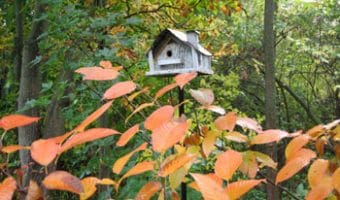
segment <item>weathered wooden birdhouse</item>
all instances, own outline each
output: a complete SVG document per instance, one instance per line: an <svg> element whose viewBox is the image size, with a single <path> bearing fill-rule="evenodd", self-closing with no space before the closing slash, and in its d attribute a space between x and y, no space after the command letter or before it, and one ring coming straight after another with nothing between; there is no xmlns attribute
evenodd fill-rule
<svg viewBox="0 0 340 200"><path fill-rule="evenodd" d="M148 52L148 60L150 71L145 74L150 76L163 75L171 75L181 73L197 71L198 73L205 74L212 74L211 63L212 55L210 52L200 45L197 31L187 31L186 33L176 30L170 29L166 29L159 34Z"/></svg>

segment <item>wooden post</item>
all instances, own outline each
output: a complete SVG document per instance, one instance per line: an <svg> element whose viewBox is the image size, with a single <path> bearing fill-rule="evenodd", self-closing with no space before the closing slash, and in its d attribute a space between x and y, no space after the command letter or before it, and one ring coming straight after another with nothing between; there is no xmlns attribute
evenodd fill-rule
<svg viewBox="0 0 340 200"><path fill-rule="evenodd" d="M187 188L186 183L182 182L181 185L181 200L187 200ZM181 103L184 101L184 87L183 89L179 88L178 93L178 102ZM184 115L184 104L181 104L179 107L179 116L180 118L183 113Z"/></svg>

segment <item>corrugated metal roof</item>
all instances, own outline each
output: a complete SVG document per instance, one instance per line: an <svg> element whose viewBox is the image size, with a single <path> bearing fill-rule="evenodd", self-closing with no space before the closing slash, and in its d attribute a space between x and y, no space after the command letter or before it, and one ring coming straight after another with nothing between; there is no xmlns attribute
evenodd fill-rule
<svg viewBox="0 0 340 200"><path fill-rule="evenodd" d="M192 44L188 41L187 33L182 32L177 30L171 29L166 29L163 31L158 35L151 48L149 51L155 49L161 41L167 34L171 34L179 40L186 44L187 45L194 48L198 51L205 55L210 56L212 56L212 54L202 46L199 43L197 46Z"/></svg>

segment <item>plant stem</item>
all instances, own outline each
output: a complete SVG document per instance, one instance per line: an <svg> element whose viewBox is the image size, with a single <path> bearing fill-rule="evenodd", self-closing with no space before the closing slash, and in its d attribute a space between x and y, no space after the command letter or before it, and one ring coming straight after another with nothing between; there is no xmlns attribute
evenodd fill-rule
<svg viewBox="0 0 340 200"><path fill-rule="evenodd" d="M268 182L273 185L285 192L294 199L299 200L303 200L301 199L294 194L292 193L287 189L281 186L276 184L262 173L260 172L258 172L260 176L261 176L267 180L267 182Z"/></svg>

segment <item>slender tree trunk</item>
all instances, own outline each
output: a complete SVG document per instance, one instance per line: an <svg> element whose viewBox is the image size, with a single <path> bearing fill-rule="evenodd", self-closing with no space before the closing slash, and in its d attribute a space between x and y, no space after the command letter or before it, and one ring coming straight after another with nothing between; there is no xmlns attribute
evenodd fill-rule
<svg viewBox="0 0 340 200"><path fill-rule="evenodd" d="M265 0L264 23L264 38L263 42L264 52L265 76L265 111L266 123L265 125L266 129L272 129L276 127L276 106L275 99L276 95L275 78L275 35L273 26L274 20L274 15L276 7L274 0ZM271 184L267 184L267 200L275 200L280 199L278 190L275 186ZM277 160L277 148L276 144L268 146L267 153L275 160ZM275 180L276 174L275 170L269 169L267 175L270 180Z"/></svg>
<svg viewBox="0 0 340 200"><path fill-rule="evenodd" d="M340 89L338 88L336 88L335 95L335 103L336 101L335 106L336 104L335 109L335 119L340 119Z"/></svg>
<svg viewBox="0 0 340 200"><path fill-rule="evenodd" d="M19 90L18 107L19 110L24 108L26 102L30 100L38 98L41 85L41 77L39 69L39 64L36 62L32 62L39 56L38 37L43 33L43 29L44 23L42 20L37 20L45 11L45 6L40 3L36 0L35 14L33 23L31 31L27 40L25 41L23 49L23 54L21 70L20 86ZM25 146L29 146L32 142L40 137L38 122L28 126L20 127L18 130L18 134L19 144ZM29 151L25 150L20 150L20 156L21 166L27 169L24 174L23 181L23 185L27 186L31 178L36 179L40 176L33 169L32 171L33 163ZM32 108L24 111L23 110L23 114L30 116L39 116L38 108Z"/></svg>
<svg viewBox="0 0 340 200"><path fill-rule="evenodd" d="M15 30L14 49L14 53L15 75L15 79L19 84L21 73L22 60L23 40L23 10L24 0L15 0L14 4L15 10L15 24L16 22Z"/></svg>
<svg viewBox="0 0 340 200"><path fill-rule="evenodd" d="M99 171L98 174L99 178L105 178L109 177L110 173L110 169L104 164L106 163L101 162L99 167ZM98 120L100 127L105 127L105 128L109 127L109 117L108 113L104 113ZM106 195L102 197L104 198L110 198L109 194L108 192L110 187L102 185L98 187L99 194L105 193L104 194ZM105 147L101 147L99 153L100 157L105 157L108 151L109 153L110 149L110 146L103 146ZM104 0L95 0L94 2L94 6L99 7L104 7L106 3L106 1ZM103 40L99 42L99 49L103 49L105 46L105 41ZM106 34L106 30L104 29L103 31L105 35Z"/></svg>

